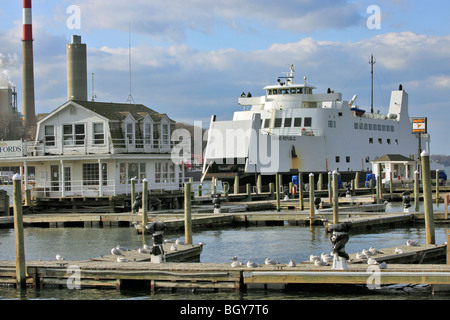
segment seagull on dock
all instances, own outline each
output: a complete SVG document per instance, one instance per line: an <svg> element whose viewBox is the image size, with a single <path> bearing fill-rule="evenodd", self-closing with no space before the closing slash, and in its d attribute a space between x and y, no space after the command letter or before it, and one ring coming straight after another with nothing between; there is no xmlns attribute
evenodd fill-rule
<svg viewBox="0 0 450 320"><path fill-rule="evenodd" d="M173 251L177 251L177 247L175 245L171 245L170 250Z"/></svg>
<svg viewBox="0 0 450 320"><path fill-rule="evenodd" d="M116 248L121 251L130 251L128 248L118 245L117 244Z"/></svg>
<svg viewBox="0 0 450 320"><path fill-rule="evenodd" d="M406 241L406 245L411 246L419 246L419 244L416 240L412 240L410 239Z"/></svg>
<svg viewBox="0 0 450 320"><path fill-rule="evenodd" d="M232 267L238 267L243 265L242 263L236 260L234 261L232 261L231 266Z"/></svg>
<svg viewBox="0 0 450 320"><path fill-rule="evenodd" d="M359 259L368 259L368 256L365 254L361 252L357 252L359 253L356 253L356 258Z"/></svg>
<svg viewBox="0 0 450 320"><path fill-rule="evenodd" d="M313 262L317 260L320 260L320 257L315 255L312 255L312 253L309 257L310 261Z"/></svg>
<svg viewBox="0 0 450 320"><path fill-rule="evenodd" d="M379 262L372 258L370 258L367 260L367 264L372 265L378 265L379 263Z"/></svg>
<svg viewBox="0 0 450 320"><path fill-rule="evenodd" d="M315 266L329 266L329 264L319 259L320 260L315 260L314 262Z"/></svg>
<svg viewBox="0 0 450 320"><path fill-rule="evenodd" d="M296 265L294 261L292 260L290 260L288 264L288 267L295 267Z"/></svg>
<svg viewBox="0 0 450 320"><path fill-rule="evenodd" d="M118 256L122 256L123 255L121 251L122 250L120 250L116 247L115 247L111 249L111 254Z"/></svg>
<svg viewBox="0 0 450 320"><path fill-rule="evenodd" d="M185 244L182 240L178 239L174 242L178 245L184 245Z"/></svg>
<svg viewBox="0 0 450 320"><path fill-rule="evenodd" d="M61 262L65 260L60 254L57 254L56 256L56 260Z"/></svg>
<svg viewBox="0 0 450 320"><path fill-rule="evenodd" d="M382 254L384 253L378 250L373 247L371 247L370 246L369 251L375 255L378 254Z"/></svg>
<svg viewBox="0 0 450 320"><path fill-rule="evenodd" d="M253 261L248 261L247 263L247 267L251 268L255 268L259 267L259 264L252 262Z"/></svg>
<svg viewBox="0 0 450 320"><path fill-rule="evenodd" d="M327 263L330 262L332 262L334 258L332 255L323 253L321 255L321 260Z"/></svg>
<svg viewBox="0 0 450 320"><path fill-rule="evenodd" d="M277 263L277 262L269 258L266 258L265 260L265 264L268 265L276 265Z"/></svg>
<svg viewBox="0 0 450 320"><path fill-rule="evenodd" d="M143 248L139 248L138 251L139 253L146 254L150 254L151 252L150 250Z"/></svg>
<svg viewBox="0 0 450 320"><path fill-rule="evenodd" d="M116 258L117 262L128 262L129 260L122 256L120 256Z"/></svg>
<svg viewBox="0 0 450 320"><path fill-rule="evenodd" d="M395 253L398 254L402 254L403 252L403 250L397 247L396 249L395 247Z"/></svg>
<svg viewBox="0 0 450 320"><path fill-rule="evenodd" d="M362 252L364 254L369 257L370 256L374 255L373 254L370 250L363 249Z"/></svg>
<svg viewBox="0 0 450 320"><path fill-rule="evenodd" d="M143 249L150 250L151 250L151 246L146 244L144 244L143 247Z"/></svg>

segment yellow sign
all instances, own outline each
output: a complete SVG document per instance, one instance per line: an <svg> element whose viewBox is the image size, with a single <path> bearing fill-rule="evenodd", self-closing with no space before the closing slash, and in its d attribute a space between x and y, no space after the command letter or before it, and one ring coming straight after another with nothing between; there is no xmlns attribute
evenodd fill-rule
<svg viewBox="0 0 450 320"><path fill-rule="evenodd" d="M413 133L427 133L427 118L413 118Z"/></svg>

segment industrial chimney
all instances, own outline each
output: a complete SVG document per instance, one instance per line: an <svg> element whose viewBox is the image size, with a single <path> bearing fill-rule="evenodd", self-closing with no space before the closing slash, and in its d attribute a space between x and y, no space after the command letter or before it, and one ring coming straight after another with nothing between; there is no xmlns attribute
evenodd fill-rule
<svg viewBox="0 0 450 320"><path fill-rule="evenodd" d="M72 44L67 44L67 92L68 100L78 100L87 101L87 69L86 48L86 44L81 43L81 36L77 35L72 35Z"/></svg>
<svg viewBox="0 0 450 320"><path fill-rule="evenodd" d="M28 133L34 135L33 131L36 127L35 101L34 84L33 50L32 21L32 17L31 0L23 0L23 114L24 118L23 122Z"/></svg>

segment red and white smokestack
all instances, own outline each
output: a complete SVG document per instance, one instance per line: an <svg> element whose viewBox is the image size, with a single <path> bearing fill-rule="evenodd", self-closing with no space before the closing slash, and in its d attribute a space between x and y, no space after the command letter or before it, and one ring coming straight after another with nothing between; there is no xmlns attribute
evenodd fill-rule
<svg viewBox="0 0 450 320"><path fill-rule="evenodd" d="M23 0L23 41L32 41L32 15L31 0Z"/></svg>
<svg viewBox="0 0 450 320"><path fill-rule="evenodd" d="M23 0L23 73L23 111L22 109L23 116L23 121L27 134L27 138L33 138L35 134L36 123L35 104L34 81L33 52L32 20L32 11L31 0Z"/></svg>

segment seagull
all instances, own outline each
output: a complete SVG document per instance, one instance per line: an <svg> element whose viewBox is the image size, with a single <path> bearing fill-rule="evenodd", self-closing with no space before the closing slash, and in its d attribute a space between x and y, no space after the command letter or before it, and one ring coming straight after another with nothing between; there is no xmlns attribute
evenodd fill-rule
<svg viewBox="0 0 450 320"><path fill-rule="evenodd" d="M116 248L121 251L130 251L128 248L118 245L117 244Z"/></svg>
<svg viewBox="0 0 450 320"><path fill-rule="evenodd" d="M237 256L234 256L234 257L229 260L233 261L237 261Z"/></svg>
<svg viewBox="0 0 450 320"><path fill-rule="evenodd" d="M255 268L260 266L256 263L249 261L247 263L247 267L251 268Z"/></svg>
<svg viewBox="0 0 450 320"><path fill-rule="evenodd" d="M419 246L419 243L415 240L410 240L412 239L406 241L406 245L411 246Z"/></svg>
<svg viewBox="0 0 450 320"><path fill-rule="evenodd" d="M170 250L173 251L177 251L177 247L175 245L171 245Z"/></svg>
<svg viewBox="0 0 450 320"><path fill-rule="evenodd" d="M240 262L238 261L234 261L231 263L231 267L238 267L244 265Z"/></svg>
<svg viewBox="0 0 450 320"><path fill-rule="evenodd" d="M367 264L372 265L378 265L379 263L379 262L372 258L370 258L367 260Z"/></svg>
<svg viewBox="0 0 450 320"><path fill-rule="evenodd" d="M320 260L320 258L321 257L317 256L311 254L309 257L310 261L315 262L313 261Z"/></svg>
<svg viewBox="0 0 450 320"><path fill-rule="evenodd" d="M124 257L120 256L116 258L117 262L129 262L127 261L129 260Z"/></svg>
<svg viewBox="0 0 450 320"><path fill-rule="evenodd" d="M198 242L200 243L198 244L203 246L207 244L203 242Z"/></svg>
<svg viewBox="0 0 450 320"><path fill-rule="evenodd" d="M140 253L147 254L151 253L151 251L147 249L143 248L139 248L138 251Z"/></svg>
<svg viewBox="0 0 450 320"><path fill-rule="evenodd" d="M370 247L369 250L371 252L375 255L377 254L381 254L384 253L378 250L373 247Z"/></svg>
<svg viewBox="0 0 450 320"><path fill-rule="evenodd" d="M146 244L144 244L143 247L143 249L150 250L151 250L151 246Z"/></svg>
<svg viewBox="0 0 450 320"><path fill-rule="evenodd" d="M373 254L370 250L363 249L362 252L364 254L369 257L370 256L374 255Z"/></svg>
<svg viewBox="0 0 450 320"><path fill-rule="evenodd" d="M121 250L120 250L116 247L115 247L111 249L111 254L119 256L122 256L122 254Z"/></svg>
<svg viewBox="0 0 450 320"><path fill-rule="evenodd" d="M359 259L368 259L368 256L366 254L362 253L358 253L360 252L356 253L356 258Z"/></svg>
<svg viewBox="0 0 450 320"><path fill-rule="evenodd" d="M395 248L395 253L398 254L402 254L403 252L403 250L399 248Z"/></svg>
<svg viewBox="0 0 450 320"><path fill-rule="evenodd" d="M64 261L65 259L59 254L56 255L56 260L59 261Z"/></svg>
<svg viewBox="0 0 450 320"><path fill-rule="evenodd" d="M184 245L185 243L179 239L178 239L174 242L178 245Z"/></svg>
<svg viewBox="0 0 450 320"><path fill-rule="evenodd" d="M172 243L175 241L168 239L164 239L164 241L162 242L167 243Z"/></svg>
<svg viewBox="0 0 450 320"><path fill-rule="evenodd" d="M288 264L288 267L295 267L296 265L294 261L292 260L290 260Z"/></svg>
<svg viewBox="0 0 450 320"><path fill-rule="evenodd" d="M334 258L332 255L323 253L322 252L321 257L322 261L327 262L332 262Z"/></svg>
<svg viewBox="0 0 450 320"><path fill-rule="evenodd" d="M315 266L328 266L329 264L321 260L315 260L314 262Z"/></svg>
<svg viewBox="0 0 450 320"><path fill-rule="evenodd" d="M387 267L387 266L386 262L383 262L379 264L379 268L382 269L386 269Z"/></svg>
<svg viewBox="0 0 450 320"><path fill-rule="evenodd" d="M276 265L277 263L277 262L271 259L267 258L265 260L265 264L268 265Z"/></svg>

